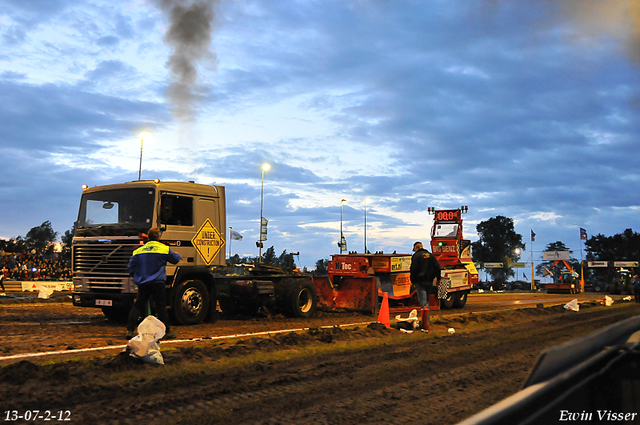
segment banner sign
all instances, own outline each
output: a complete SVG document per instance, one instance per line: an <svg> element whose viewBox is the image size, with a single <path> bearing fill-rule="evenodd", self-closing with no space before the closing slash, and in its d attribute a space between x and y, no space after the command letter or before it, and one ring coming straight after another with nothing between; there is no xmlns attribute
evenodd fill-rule
<svg viewBox="0 0 640 425"><path fill-rule="evenodd" d="M502 268L504 267L504 263L500 262L496 262L494 263L484 263L484 268L487 269L498 268Z"/></svg>
<svg viewBox="0 0 640 425"><path fill-rule="evenodd" d="M614 267L638 267L638 263L639 264L636 260L635 262L631 261L615 261L614 263Z"/></svg>
<svg viewBox="0 0 640 425"><path fill-rule="evenodd" d="M526 263L524 262L512 262L511 265L511 267L516 268L524 268L526 267Z"/></svg>
<svg viewBox="0 0 640 425"><path fill-rule="evenodd" d="M71 281L66 282L60 281L21 281L21 288L23 292L30 291L39 291L42 289L47 289L53 291L68 291L73 290L73 286Z"/></svg>
<svg viewBox="0 0 640 425"><path fill-rule="evenodd" d="M543 261L553 261L566 260L570 260L571 251L545 251L541 254L543 254Z"/></svg>
<svg viewBox="0 0 640 425"><path fill-rule="evenodd" d="M606 261L589 261L588 263L588 267L594 268L595 267L608 267L608 262Z"/></svg>

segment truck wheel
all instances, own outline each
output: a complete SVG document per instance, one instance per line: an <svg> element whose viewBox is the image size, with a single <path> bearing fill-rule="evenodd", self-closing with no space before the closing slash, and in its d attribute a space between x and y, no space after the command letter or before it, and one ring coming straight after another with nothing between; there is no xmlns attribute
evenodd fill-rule
<svg viewBox="0 0 640 425"><path fill-rule="evenodd" d="M286 290L284 298L285 308L291 317L302 318L312 317L315 313L317 305L317 294L314 285L308 281L298 281L292 280L288 283L282 282L289 285L289 286Z"/></svg>
<svg viewBox="0 0 640 425"><path fill-rule="evenodd" d="M453 307L456 308L463 308L466 304L468 295L468 291L460 291L462 292L457 292L454 297Z"/></svg>
<svg viewBox="0 0 640 425"><path fill-rule="evenodd" d="M113 307L102 307L102 311L105 316L110 320L114 322L121 323L127 323L130 309L121 308Z"/></svg>
<svg viewBox="0 0 640 425"><path fill-rule="evenodd" d="M207 315L209 308L209 295L206 286L199 280L187 280L178 285L174 295L173 309L175 317L180 324L185 325L191 325L201 323Z"/></svg>
<svg viewBox="0 0 640 425"><path fill-rule="evenodd" d="M454 298L454 294L452 293L447 293L447 294L446 298L440 300L440 305L441 307L446 309L450 309L453 307L455 299Z"/></svg>

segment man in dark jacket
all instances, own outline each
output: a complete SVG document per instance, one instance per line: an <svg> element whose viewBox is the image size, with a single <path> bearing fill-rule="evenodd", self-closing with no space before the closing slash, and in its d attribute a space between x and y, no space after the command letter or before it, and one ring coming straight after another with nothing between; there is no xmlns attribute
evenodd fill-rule
<svg viewBox="0 0 640 425"><path fill-rule="evenodd" d="M169 247L159 242L160 232L158 228L151 228L148 233L148 242L134 251L128 265L128 270L138 288L138 294L134 305L129 314L126 338L132 338L139 318L144 310L149 299L154 299L158 317L166 325L165 339L175 338L176 334L171 332L166 305L166 262L177 264L180 260L180 255L171 251Z"/></svg>
<svg viewBox="0 0 640 425"><path fill-rule="evenodd" d="M437 285L440 280L441 274L441 269L439 263L433 254L426 250L421 242L415 242L413 247L414 255L413 253L410 269L410 275L411 283L415 285L416 290L421 308L429 307L429 294L433 285Z"/></svg>

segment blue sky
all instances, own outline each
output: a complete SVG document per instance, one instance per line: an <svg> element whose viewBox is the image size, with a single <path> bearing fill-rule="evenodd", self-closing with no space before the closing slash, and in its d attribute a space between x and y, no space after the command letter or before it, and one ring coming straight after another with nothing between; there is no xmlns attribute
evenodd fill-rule
<svg viewBox="0 0 640 425"><path fill-rule="evenodd" d="M475 225L499 214L512 218L527 247L522 259L529 259L531 228L537 235L533 248L535 260L546 244L561 240L580 257L579 227L592 234L614 235L628 228L639 229L640 51L635 17L640 10L639 1L428 0L412 1L366 0L289 1L245 0L84 1L6 0L0 1L0 155L3 164L0 176L0 237L16 237L49 219L58 233L72 228L83 184L96 185L137 180L141 130L152 131L153 139L145 143L142 177L226 185L228 224L245 238L230 245L233 253L257 256L261 166L266 161L273 167L265 173L264 216L270 220L267 247L301 253L297 265L310 266L338 251L341 199L346 199L343 225L349 250L363 251L364 199L367 203L367 245L370 250L410 252L413 240L428 240L432 219L426 209L470 206L465 221L466 236L476 241ZM194 20L179 26L180 12Z"/></svg>

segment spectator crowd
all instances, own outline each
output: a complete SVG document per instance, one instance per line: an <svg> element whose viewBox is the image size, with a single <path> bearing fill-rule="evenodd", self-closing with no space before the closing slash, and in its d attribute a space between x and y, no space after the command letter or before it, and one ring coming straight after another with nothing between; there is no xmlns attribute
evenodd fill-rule
<svg viewBox="0 0 640 425"><path fill-rule="evenodd" d="M57 252L47 257L35 249L30 252L16 253L4 253L0 252L0 268L4 281L10 280L21 281L70 281L72 278L72 274L69 260L62 258Z"/></svg>

